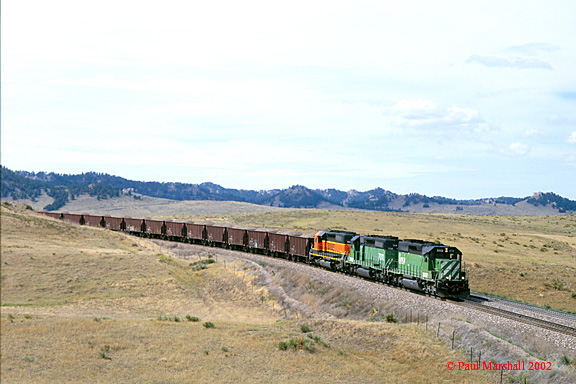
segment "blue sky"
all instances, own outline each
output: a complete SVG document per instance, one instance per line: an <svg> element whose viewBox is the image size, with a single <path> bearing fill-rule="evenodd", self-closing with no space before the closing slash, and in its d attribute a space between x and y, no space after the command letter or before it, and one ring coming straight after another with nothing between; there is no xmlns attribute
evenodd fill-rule
<svg viewBox="0 0 576 384"><path fill-rule="evenodd" d="M379 187L398 193L414 192L458 198L526 196L538 191L551 191L576 200L576 3L572 1L305 1L100 1L96 2L7 0L2 2L2 165L18 170L75 173L91 171L104 172L136 180L173 181L192 183L214 182L230 188L269 189L301 184L311 188L368 189Z"/></svg>

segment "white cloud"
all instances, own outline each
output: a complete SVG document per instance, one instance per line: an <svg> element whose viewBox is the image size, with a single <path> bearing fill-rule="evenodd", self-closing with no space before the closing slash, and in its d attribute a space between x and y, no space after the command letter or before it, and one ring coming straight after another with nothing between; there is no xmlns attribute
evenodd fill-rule
<svg viewBox="0 0 576 384"><path fill-rule="evenodd" d="M526 155L529 151L529 147L527 145L520 143L511 143L508 148L509 152L508 153L515 156L522 156Z"/></svg>
<svg viewBox="0 0 576 384"><path fill-rule="evenodd" d="M491 56L471 55L466 61L466 63L477 63L489 67L511 68L526 69L542 69L553 70L552 66L548 62L537 59L529 59L520 57L506 58Z"/></svg>
<svg viewBox="0 0 576 384"><path fill-rule="evenodd" d="M408 131L416 131L433 135L458 134L473 132L479 132L486 129L486 125L484 120L478 111L470 109L453 106L449 107L444 105L440 105L428 100L402 100L393 107L394 118L393 125Z"/></svg>
<svg viewBox="0 0 576 384"><path fill-rule="evenodd" d="M570 136L567 140L569 143L576 143L576 131L575 131L573 132L572 132Z"/></svg>
<svg viewBox="0 0 576 384"><path fill-rule="evenodd" d="M530 137L530 136L534 136L541 135L541 134L540 130L536 129L529 129L525 131L524 130L524 135Z"/></svg>
<svg viewBox="0 0 576 384"><path fill-rule="evenodd" d="M508 50L519 54L531 56L537 55L541 53L546 53L555 52L560 50L559 46L547 43L537 42L532 43L527 43L527 44L511 46Z"/></svg>

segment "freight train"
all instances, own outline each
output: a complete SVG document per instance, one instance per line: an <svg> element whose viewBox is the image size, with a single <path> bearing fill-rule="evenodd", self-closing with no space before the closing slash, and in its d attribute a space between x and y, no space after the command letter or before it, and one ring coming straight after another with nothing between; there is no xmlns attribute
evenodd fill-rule
<svg viewBox="0 0 576 384"><path fill-rule="evenodd" d="M418 291L443 298L467 298L470 293L468 282L462 259L462 254L457 248L437 243L413 239L402 239L392 236L364 236L353 232L329 230L317 232L314 236L306 235L294 235L268 230L245 229L219 225L163 220L140 219L48 212L41 212L48 216L71 223L105 228L116 231L121 231L137 236L209 246L213 246L277 257L282 257L292 261L302 262L400 287Z"/></svg>

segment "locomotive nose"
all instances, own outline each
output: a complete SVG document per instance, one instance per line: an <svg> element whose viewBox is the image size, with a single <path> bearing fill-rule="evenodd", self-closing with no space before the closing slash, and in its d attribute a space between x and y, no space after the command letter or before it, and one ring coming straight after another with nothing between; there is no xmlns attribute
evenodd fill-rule
<svg viewBox="0 0 576 384"><path fill-rule="evenodd" d="M459 260L450 259L440 260L440 280L461 280L462 274L461 267L461 263Z"/></svg>

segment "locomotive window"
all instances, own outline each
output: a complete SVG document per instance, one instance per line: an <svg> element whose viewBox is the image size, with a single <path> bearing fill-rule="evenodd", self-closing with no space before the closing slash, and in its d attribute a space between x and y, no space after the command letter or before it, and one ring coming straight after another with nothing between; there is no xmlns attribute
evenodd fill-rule
<svg viewBox="0 0 576 384"><path fill-rule="evenodd" d="M378 248L384 248L384 243L379 241L376 241L375 243L375 247Z"/></svg>

